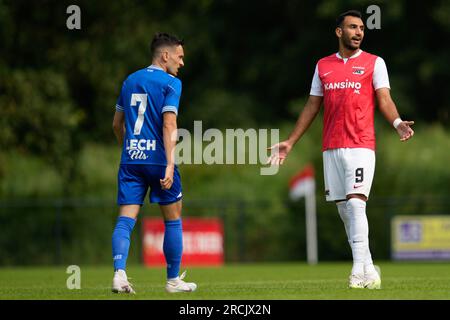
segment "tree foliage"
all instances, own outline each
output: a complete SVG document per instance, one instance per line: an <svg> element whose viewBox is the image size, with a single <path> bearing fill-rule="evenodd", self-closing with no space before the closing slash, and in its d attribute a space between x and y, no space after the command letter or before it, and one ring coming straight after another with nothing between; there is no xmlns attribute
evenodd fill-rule
<svg viewBox="0 0 450 320"><path fill-rule="evenodd" d="M180 75L184 85L179 122L182 127L191 127L193 120L204 120L204 126L226 127L275 126L280 121L292 119L303 106L291 107L308 95L315 64L318 59L335 51L338 45L334 35L334 18L341 12L351 8L361 10L367 19L366 8L373 3L366 1L274 1L215 1L209 0L161 1L75 1L81 10L81 30L68 30L66 26L66 9L73 1L4 1L0 3L0 33L2 41L0 63L0 147L6 150L12 148L46 157L70 177L76 165L77 153L81 145L90 141L112 143L111 123L115 104L122 82L129 73L150 64L149 44L154 33L161 30L174 33L185 39L186 65ZM448 40L450 31L450 6L447 1L433 0L426 3L396 0L379 2L381 13L381 30L367 30L363 49L384 57L390 73L393 96L403 117L418 121L449 123L450 98L445 88L450 81L450 48Z"/></svg>

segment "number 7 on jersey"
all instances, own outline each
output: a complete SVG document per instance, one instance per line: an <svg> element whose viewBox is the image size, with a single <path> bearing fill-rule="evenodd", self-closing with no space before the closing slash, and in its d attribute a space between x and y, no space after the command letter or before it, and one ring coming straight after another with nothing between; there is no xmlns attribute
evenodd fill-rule
<svg viewBox="0 0 450 320"><path fill-rule="evenodd" d="M143 125L144 119L144 114L146 110L147 104L147 94L141 94L133 93L131 96L131 101L130 106L136 106L138 101L139 102L140 102L137 119L136 120L134 128L134 135L139 135L141 131Z"/></svg>

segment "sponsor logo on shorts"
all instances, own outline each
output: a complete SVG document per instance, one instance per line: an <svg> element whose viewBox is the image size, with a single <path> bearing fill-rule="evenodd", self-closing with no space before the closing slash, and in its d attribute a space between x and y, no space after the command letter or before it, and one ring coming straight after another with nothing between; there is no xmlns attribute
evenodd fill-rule
<svg viewBox="0 0 450 320"><path fill-rule="evenodd" d="M325 195L328 196L330 195L330 191L329 190L325 190Z"/></svg>
<svg viewBox="0 0 450 320"><path fill-rule="evenodd" d="M362 187L363 187L363 184L357 185L356 184L352 187L355 189Z"/></svg>

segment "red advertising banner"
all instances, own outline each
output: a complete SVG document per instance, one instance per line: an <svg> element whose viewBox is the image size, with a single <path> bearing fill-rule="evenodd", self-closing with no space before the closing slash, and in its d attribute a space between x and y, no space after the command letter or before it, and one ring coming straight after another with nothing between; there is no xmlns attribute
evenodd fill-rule
<svg viewBox="0 0 450 320"><path fill-rule="evenodd" d="M223 239L224 234L222 221L217 218L182 218L183 232L183 252L182 265L222 265L224 260ZM162 218L144 218L142 222L143 230L143 256L144 264L148 266L161 266L166 264L163 252L164 228L164 222Z"/></svg>

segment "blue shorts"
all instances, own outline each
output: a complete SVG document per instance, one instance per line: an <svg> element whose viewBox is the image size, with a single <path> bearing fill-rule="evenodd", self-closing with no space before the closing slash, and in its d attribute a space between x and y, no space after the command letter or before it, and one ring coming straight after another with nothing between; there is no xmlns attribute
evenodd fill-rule
<svg viewBox="0 0 450 320"><path fill-rule="evenodd" d="M181 200L182 196L182 189L180 176L176 165L174 171L173 184L169 190L162 190L160 183L160 179L163 179L165 175L165 166L155 165L131 164L121 164L118 174L118 188L117 205L123 205L134 204L143 205L145 197L149 187L150 191L149 199L151 203L158 203L161 205L167 205Z"/></svg>

